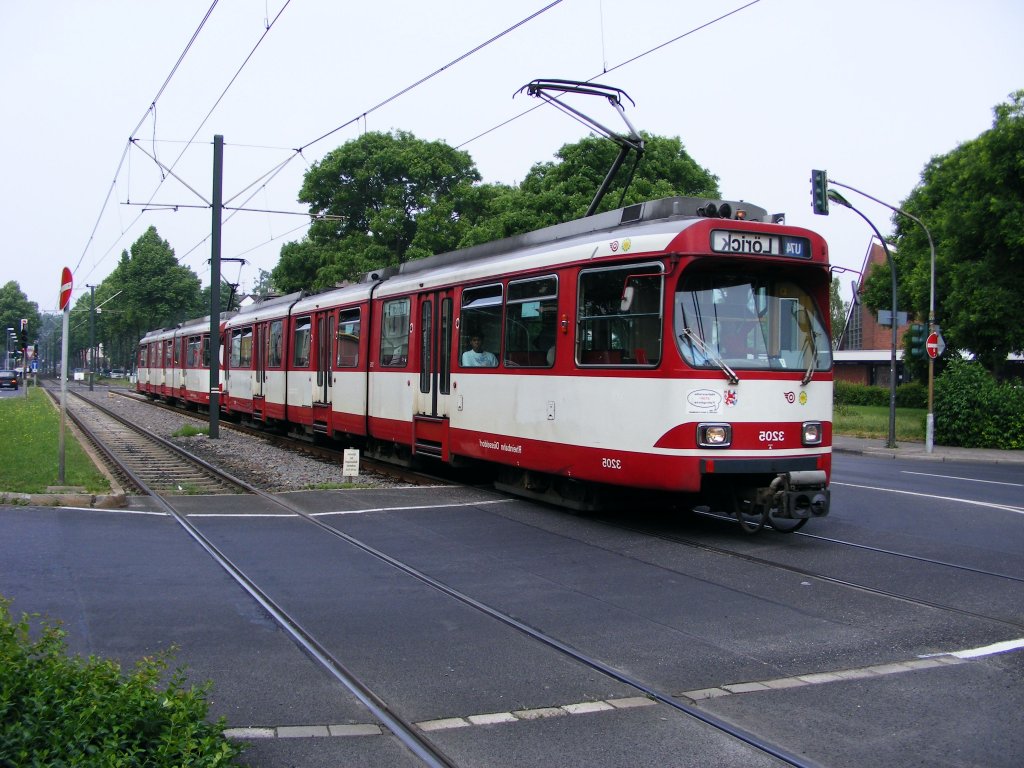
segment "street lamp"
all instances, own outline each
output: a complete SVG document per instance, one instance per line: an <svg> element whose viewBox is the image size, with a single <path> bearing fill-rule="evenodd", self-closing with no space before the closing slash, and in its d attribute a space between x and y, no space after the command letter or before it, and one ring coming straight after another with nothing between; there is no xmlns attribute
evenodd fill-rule
<svg viewBox="0 0 1024 768"><path fill-rule="evenodd" d="M933 239L926 225L917 216L874 197L854 187L830 179L829 183L851 190L889 209L914 221L923 228L929 242L930 254L930 286L928 324L929 334L938 332L935 322L936 280L936 255ZM934 414L933 410L934 390L934 359L929 353L928 358L928 406L926 424L926 453L932 453L934 444Z"/></svg>
<svg viewBox="0 0 1024 768"><path fill-rule="evenodd" d="M892 331L891 338L889 422L887 448L896 448L895 429L896 375L897 324L897 281L896 268L886 241L877 228L862 212L857 209L838 192L830 188L827 193L828 199L857 213L872 229L882 244L891 272L892 313L891 322Z"/></svg>

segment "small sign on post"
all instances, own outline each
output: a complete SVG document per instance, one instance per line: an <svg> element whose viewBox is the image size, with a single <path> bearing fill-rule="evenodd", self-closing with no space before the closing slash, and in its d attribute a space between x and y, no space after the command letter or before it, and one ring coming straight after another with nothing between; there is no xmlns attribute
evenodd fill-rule
<svg viewBox="0 0 1024 768"><path fill-rule="evenodd" d="M345 449L343 453L343 477L357 477L359 473L360 453L358 449Z"/></svg>

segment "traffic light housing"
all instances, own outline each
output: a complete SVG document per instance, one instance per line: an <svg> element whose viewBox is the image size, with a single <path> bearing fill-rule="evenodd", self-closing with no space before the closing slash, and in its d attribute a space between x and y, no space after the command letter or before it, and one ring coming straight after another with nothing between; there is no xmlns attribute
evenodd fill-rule
<svg viewBox="0 0 1024 768"><path fill-rule="evenodd" d="M926 349L927 331L926 326L920 323L915 323L910 325L910 353L913 358L922 358L926 356Z"/></svg>
<svg viewBox="0 0 1024 768"><path fill-rule="evenodd" d="M814 214L821 215L828 215L829 212L828 207L827 184L828 184L827 171L821 170L812 170L811 175L811 179L812 205Z"/></svg>

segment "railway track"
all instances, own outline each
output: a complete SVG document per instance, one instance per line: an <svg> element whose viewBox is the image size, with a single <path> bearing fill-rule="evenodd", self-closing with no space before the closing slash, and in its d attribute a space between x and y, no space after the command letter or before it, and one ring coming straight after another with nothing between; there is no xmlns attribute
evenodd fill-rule
<svg viewBox="0 0 1024 768"><path fill-rule="evenodd" d="M74 399L74 406L68 409L68 414L83 433L92 446L105 458L108 468L124 486L137 492L153 495L233 494L249 492L250 488L221 470L157 435L129 422L114 412L77 393L70 393Z"/></svg>
<svg viewBox="0 0 1024 768"><path fill-rule="evenodd" d="M761 737L583 653L552 636L538 630L501 611L466 594L336 528L284 498L251 487L156 436L139 436L140 430L94 402L80 396L76 399L75 417L89 437L115 463L125 465L119 469L140 492L149 494L273 619L315 661L359 699L424 765L446 768L457 767L417 726L404 718L383 699L347 670L345 664L294 618L208 538L175 505L175 497L181 495L179 478L199 470L185 465L190 462L218 477L209 487L221 486L225 493L247 492L302 518L329 535L372 556L409 577L521 633L581 665L636 689L642 695L718 730L787 765L803 767L814 764ZM171 466L170 459L159 455L161 451L179 456L183 464ZM169 468L156 467L167 462Z"/></svg>

